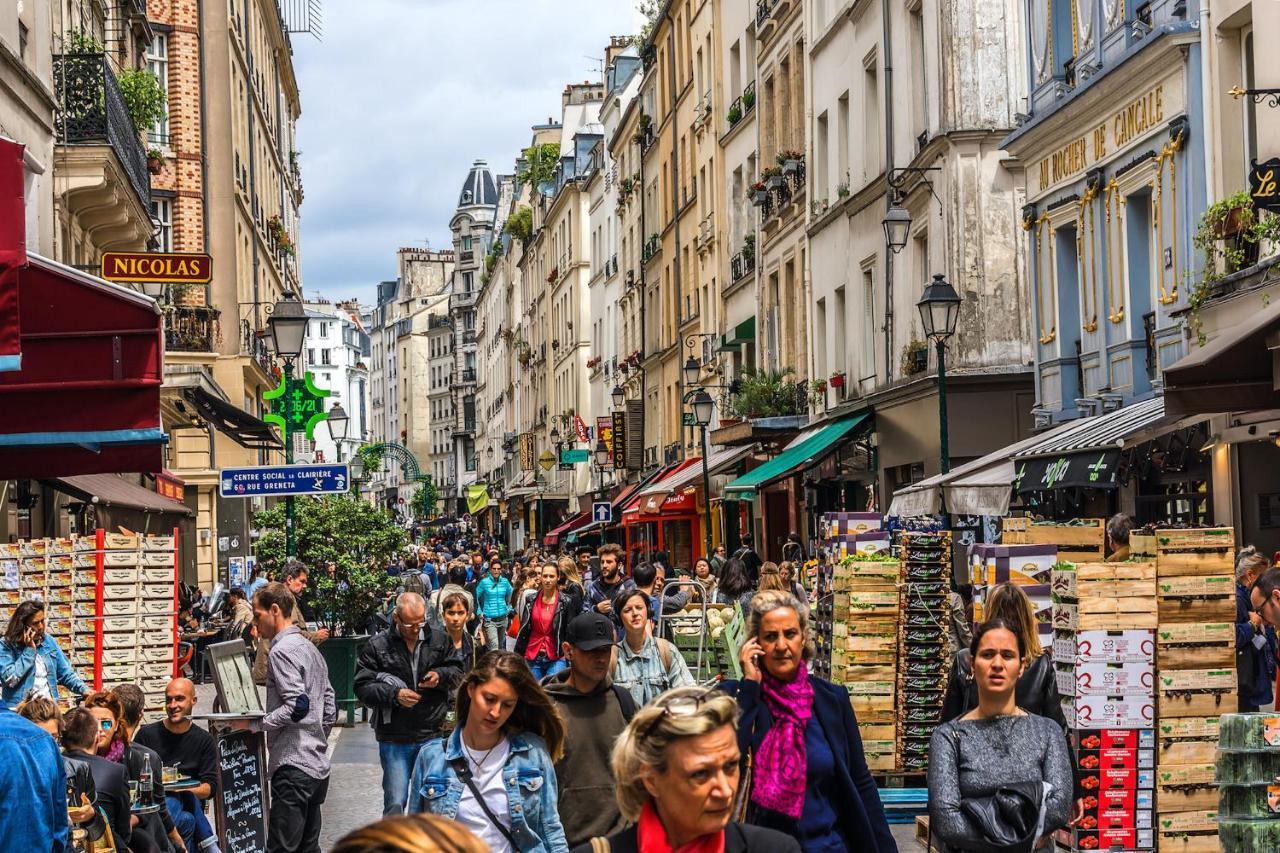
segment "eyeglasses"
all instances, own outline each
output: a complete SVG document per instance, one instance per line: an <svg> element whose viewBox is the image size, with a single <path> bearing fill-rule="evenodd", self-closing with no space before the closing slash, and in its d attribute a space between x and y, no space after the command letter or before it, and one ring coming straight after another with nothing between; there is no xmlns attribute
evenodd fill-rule
<svg viewBox="0 0 1280 853"><path fill-rule="evenodd" d="M107 731L113 728L114 724L111 720L101 720L99 724L102 731Z"/></svg>
<svg viewBox="0 0 1280 853"><path fill-rule="evenodd" d="M639 740L646 740L668 716L675 717L682 717L691 716L699 712L703 703L709 699L716 691L716 687L707 687L697 694L685 694L673 697L661 704L662 712L640 733Z"/></svg>

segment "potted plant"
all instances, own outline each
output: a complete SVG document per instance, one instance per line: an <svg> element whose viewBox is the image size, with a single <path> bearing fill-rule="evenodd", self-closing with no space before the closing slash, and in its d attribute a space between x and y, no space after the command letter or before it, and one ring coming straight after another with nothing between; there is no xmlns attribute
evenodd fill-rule
<svg viewBox="0 0 1280 853"><path fill-rule="evenodd" d="M760 174L768 190L773 190L781 189L785 184L781 166L774 166L766 169Z"/></svg>
<svg viewBox="0 0 1280 853"><path fill-rule="evenodd" d="M844 388L846 375L843 371L835 371L830 375L829 382L832 388Z"/></svg>
<svg viewBox="0 0 1280 853"><path fill-rule="evenodd" d="M764 181L756 181L751 187L752 203L756 206L760 206L766 201L768 192Z"/></svg>
<svg viewBox="0 0 1280 853"><path fill-rule="evenodd" d="M727 118L728 122L731 126L736 124L742 117L742 108L738 103L734 103L728 112Z"/></svg>
<svg viewBox="0 0 1280 853"><path fill-rule="evenodd" d="M743 110L749 110L754 106L755 94L754 88L746 88L742 94L741 99Z"/></svg>
<svg viewBox="0 0 1280 853"><path fill-rule="evenodd" d="M817 379L811 382L811 390L816 395L825 394L828 386L826 380Z"/></svg>
<svg viewBox="0 0 1280 853"><path fill-rule="evenodd" d="M782 168L784 174L791 175L799 171L803 163L804 157L803 153L795 150L789 150L778 153L777 157L777 162Z"/></svg>
<svg viewBox="0 0 1280 853"><path fill-rule="evenodd" d="M912 337L904 347L901 367L903 375L912 376L927 371L928 353L927 344L916 337L913 332Z"/></svg>
<svg viewBox="0 0 1280 853"><path fill-rule="evenodd" d="M737 378L738 386L737 393L731 396L726 406L729 416L750 419L795 415L802 414L806 395L804 385L793 378L794 370L789 367L779 371L759 370L746 370Z"/></svg>
<svg viewBox="0 0 1280 853"><path fill-rule="evenodd" d="M147 152L147 168L150 174L155 175L160 174L163 169L164 163L164 154L159 148L150 148Z"/></svg>

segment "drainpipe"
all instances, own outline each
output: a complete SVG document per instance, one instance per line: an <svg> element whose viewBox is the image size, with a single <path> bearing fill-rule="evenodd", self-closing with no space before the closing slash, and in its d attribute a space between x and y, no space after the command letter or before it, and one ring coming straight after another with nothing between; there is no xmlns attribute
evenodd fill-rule
<svg viewBox="0 0 1280 853"><path fill-rule="evenodd" d="M680 243L680 224L683 202L679 193L680 185L680 157L676 109L678 98L676 83L677 73L675 58L675 23L670 13L672 3L668 3L665 16L670 25L668 29L669 67L670 102L671 106L672 165L671 174L673 209L673 244L675 248L673 260L673 281L677 296L677 308L675 320L675 333L677 372L682 399L686 390L683 383L683 372L678 369L682 364L680 357L682 349L679 331L680 323L682 276ZM676 433L682 459L684 452L684 428L681 421L677 421Z"/></svg>
<svg viewBox="0 0 1280 853"><path fill-rule="evenodd" d="M1202 112L1205 117L1203 156L1206 186L1206 204L1211 203L1217 196L1215 164L1215 155L1219 140L1218 129L1218 112L1216 107L1215 86L1217 79L1216 68L1211 47L1211 12L1209 0L1200 0L1199 15Z"/></svg>
<svg viewBox="0 0 1280 853"><path fill-rule="evenodd" d="M886 213L894 202L894 189L887 184L894 167L894 156L893 147L894 127L891 28L891 0L881 0L883 51L883 62L885 94L885 158L886 192L885 207ZM893 380L893 339L894 307L893 289L894 279L894 253L886 244L885 281L885 333L886 385Z"/></svg>

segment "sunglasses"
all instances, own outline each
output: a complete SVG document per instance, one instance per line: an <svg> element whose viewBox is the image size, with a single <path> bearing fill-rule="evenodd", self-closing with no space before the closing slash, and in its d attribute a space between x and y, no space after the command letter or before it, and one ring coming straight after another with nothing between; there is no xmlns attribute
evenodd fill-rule
<svg viewBox="0 0 1280 853"><path fill-rule="evenodd" d="M106 731L113 729L114 724L111 720L102 720L99 724L101 730Z"/></svg>
<svg viewBox="0 0 1280 853"><path fill-rule="evenodd" d="M688 694L672 697L664 702L658 703L663 711L640 733L640 740L647 740L664 720L669 717L682 717L694 715L700 711L701 707L716 691L716 687L707 687L697 694Z"/></svg>

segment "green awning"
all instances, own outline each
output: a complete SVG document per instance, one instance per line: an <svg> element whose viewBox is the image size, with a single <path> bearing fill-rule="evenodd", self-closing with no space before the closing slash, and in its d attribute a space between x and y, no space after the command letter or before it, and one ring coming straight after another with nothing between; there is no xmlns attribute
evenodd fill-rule
<svg viewBox="0 0 1280 853"><path fill-rule="evenodd" d="M756 317L752 317L744 321L722 336L720 349L733 349L743 344L755 342L756 334Z"/></svg>
<svg viewBox="0 0 1280 853"><path fill-rule="evenodd" d="M865 421L870 413L864 412L829 425L795 445L781 452L775 457L725 486L725 494L736 493L735 498L752 500L757 489L778 478L803 471L820 460Z"/></svg>

